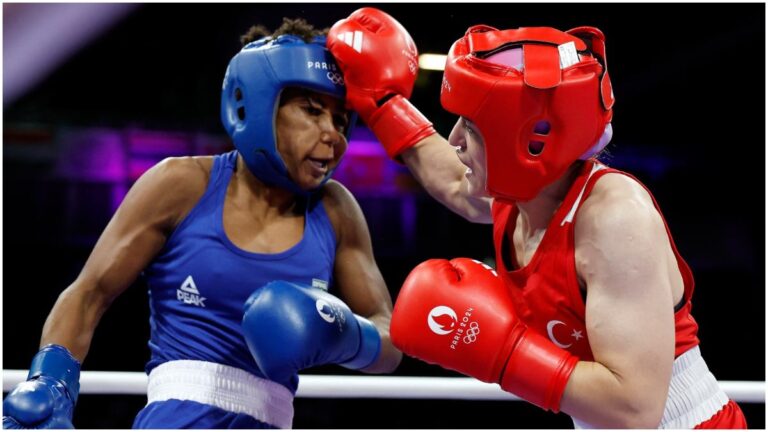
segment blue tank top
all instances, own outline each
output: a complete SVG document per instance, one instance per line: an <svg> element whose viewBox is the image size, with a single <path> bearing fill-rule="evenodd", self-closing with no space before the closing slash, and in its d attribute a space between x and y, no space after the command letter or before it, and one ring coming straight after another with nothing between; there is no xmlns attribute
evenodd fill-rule
<svg viewBox="0 0 768 432"><path fill-rule="evenodd" d="M241 329L244 303L253 291L274 280L283 280L327 289L331 285L336 246L334 230L318 196L313 196L306 201L304 233L301 241L288 250L275 254L253 253L240 249L229 240L223 228L223 211L226 192L237 162L237 151L214 156L209 183L204 194L188 215L176 228L158 255L144 272L149 288L151 337L149 343L151 358L146 367L147 373L159 364L173 360L200 360L237 367L263 378L245 343ZM298 383L298 374L280 383L295 393Z"/></svg>

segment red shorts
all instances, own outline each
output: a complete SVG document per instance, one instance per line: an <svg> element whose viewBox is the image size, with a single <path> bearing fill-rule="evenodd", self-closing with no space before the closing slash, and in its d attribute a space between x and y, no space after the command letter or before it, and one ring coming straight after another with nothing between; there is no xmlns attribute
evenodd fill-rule
<svg viewBox="0 0 768 432"><path fill-rule="evenodd" d="M725 406L709 419L697 425L694 429L746 429L747 426L745 418L739 406L735 402L731 400Z"/></svg>

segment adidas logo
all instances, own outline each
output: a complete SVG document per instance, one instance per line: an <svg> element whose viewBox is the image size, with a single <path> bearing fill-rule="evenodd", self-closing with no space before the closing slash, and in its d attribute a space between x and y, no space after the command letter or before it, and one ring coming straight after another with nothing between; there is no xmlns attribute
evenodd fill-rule
<svg viewBox="0 0 768 432"><path fill-rule="evenodd" d="M191 275L189 275L177 290L177 299L182 302L186 304L190 304L201 307L205 307L204 301L207 299L205 297L201 297L199 292Z"/></svg>
<svg viewBox="0 0 768 432"><path fill-rule="evenodd" d="M353 48L356 52L361 53L362 51L363 35L362 31L356 31L352 32L346 32L338 34L337 38Z"/></svg>

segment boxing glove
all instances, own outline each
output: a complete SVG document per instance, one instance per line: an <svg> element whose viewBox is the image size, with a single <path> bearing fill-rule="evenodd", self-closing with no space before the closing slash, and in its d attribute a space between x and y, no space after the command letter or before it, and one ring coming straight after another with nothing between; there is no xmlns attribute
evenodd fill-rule
<svg viewBox="0 0 768 432"><path fill-rule="evenodd" d="M80 364L67 349L59 345L49 344L42 348L33 359L26 382L17 385L3 401L3 429L73 429L72 420L73 411L79 392L79 382Z"/></svg>
<svg viewBox="0 0 768 432"><path fill-rule="evenodd" d="M402 25L389 15L378 9L367 7L356 10L347 18L339 21L330 29L327 40L327 46L337 61L344 75L347 91L347 107L356 111L378 138L390 156L394 158L426 137L436 133L432 125L407 99L411 94L418 70L418 52L411 37Z"/></svg>
<svg viewBox="0 0 768 432"><path fill-rule="evenodd" d="M282 281L274 281L255 291L245 303L242 325L245 340L258 366L267 378L277 381L287 378L301 370L314 366L334 363L352 369L362 369L372 364L378 357L381 346L380 336L372 322L351 312L348 306L334 296L322 290Z"/></svg>
<svg viewBox="0 0 768 432"><path fill-rule="evenodd" d="M499 383L503 389L539 406L556 412L569 377L578 361L576 357L551 343L548 339L527 328L517 317L505 285L493 269L477 261L464 258L450 260L429 260L416 267L407 278L398 296L392 316L390 332L394 346L409 355L476 378L484 382Z"/></svg>

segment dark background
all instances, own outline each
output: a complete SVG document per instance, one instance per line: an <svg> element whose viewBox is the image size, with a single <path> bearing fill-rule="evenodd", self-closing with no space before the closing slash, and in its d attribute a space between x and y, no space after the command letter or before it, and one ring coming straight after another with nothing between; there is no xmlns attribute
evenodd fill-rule
<svg viewBox="0 0 768 432"><path fill-rule="evenodd" d="M445 52L469 25L483 23L499 27L550 26L565 29L581 25L595 25L606 33L609 65L616 97L610 165L633 172L653 190L682 254L692 267L697 281L693 313L699 323L702 352L718 380L765 381L765 4L676 4L473 4L377 4L399 20L411 33L421 52ZM112 212L113 183L70 178L56 173L68 149L60 144L66 131L97 127L120 131L134 128L216 136L227 142L219 120L220 85L228 61L239 49L238 36L256 22L275 29L283 16L304 17L319 27L329 26L362 4L291 4L177 5L137 5L130 14L70 58L42 82L3 109L3 368L25 369L36 352L43 323L59 292L74 280ZM365 193L357 195L370 225L376 257L394 299L409 270L426 258L468 256L482 259L493 256L490 226L468 224L416 189L396 197ZM571 428L568 416L549 414L525 403L505 402L296 399L296 428ZM147 340L149 333L146 287L140 279L111 307L97 330L84 370L141 371L148 357ZM80 428L128 428L145 397L81 395L74 422ZM440 72L421 71L412 99L446 136L456 119L439 108ZM455 374L405 358L396 375L456 376ZM742 404L751 428L765 428L764 404ZM414 236L398 224L405 203L415 204ZM312 373L352 374L339 367L324 367ZM4 28L13 16L4 4ZM41 46L30 56L46 56L46 46Z"/></svg>

